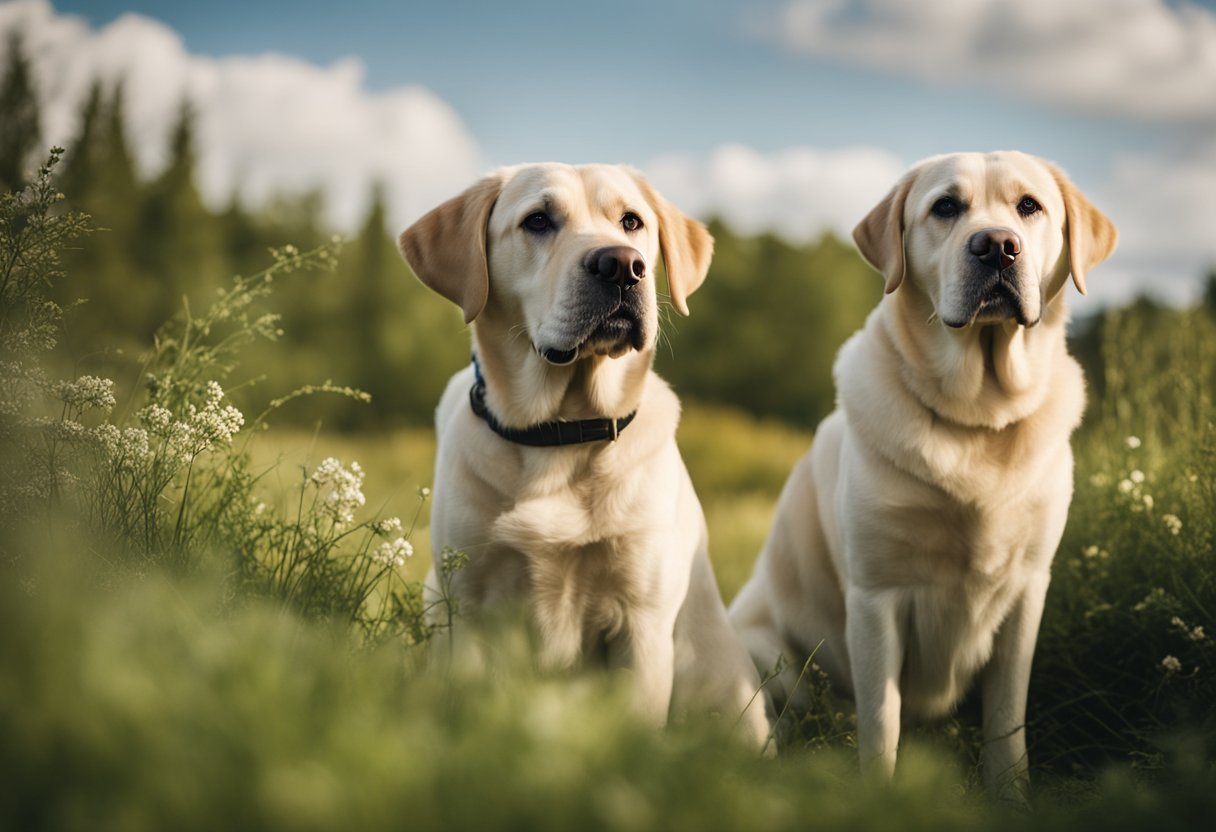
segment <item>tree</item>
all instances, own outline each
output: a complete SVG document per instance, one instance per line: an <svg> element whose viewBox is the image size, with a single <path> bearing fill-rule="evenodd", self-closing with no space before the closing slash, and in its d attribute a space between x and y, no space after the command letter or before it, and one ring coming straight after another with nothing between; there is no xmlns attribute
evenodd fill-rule
<svg viewBox="0 0 1216 832"><path fill-rule="evenodd" d="M0 87L0 157L0 190L16 190L25 185L28 165L34 152L39 150L42 142L39 109L30 71L30 65L23 48L20 35L14 32L9 37L7 59Z"/></svg>
<svg viewBox="0 0 1216 832"><path fill-rule="evenodd" d="M197 154L194 132L195 114L189 101L183 101L170 137L169 160L165 170L147 186L134 234L139 243L130 250L140 270L151 278L154 296L150 305L150 324L154 325L169 318L180 309L183 297L200 298L211 293L228 274L229 265L223 251L221 232L218 221L204 206L195 181Z"/></svg>

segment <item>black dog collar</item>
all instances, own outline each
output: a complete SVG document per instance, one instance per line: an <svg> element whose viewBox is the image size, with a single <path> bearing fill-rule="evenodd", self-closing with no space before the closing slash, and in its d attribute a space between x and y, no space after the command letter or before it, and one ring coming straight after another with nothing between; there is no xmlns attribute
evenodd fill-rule
<svg viewBox="0 0 1216 832"><path fill-rule="evenodd" d="M559 420L542 423L521 429L505 427L490 412L485 400L486 386L475 354L472 360L476 380L470 391L470 402L473 412L487 424L496 434L514 443L536 447L561 446L600 441L616 441L619 435L635 418L637 411L618 419L601 418L572 421Z"/></svg>

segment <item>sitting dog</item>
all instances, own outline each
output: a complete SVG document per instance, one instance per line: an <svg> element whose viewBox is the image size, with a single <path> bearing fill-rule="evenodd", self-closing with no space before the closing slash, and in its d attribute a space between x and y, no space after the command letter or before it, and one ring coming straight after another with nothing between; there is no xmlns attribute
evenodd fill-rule
<svg viewBox="0 0 1216 832"><path fill-rule="evenodd" d="M655 269L661 251L674 308L687 315L686 298L705 280L713 243L705 228L665 202L636 171L616 166L536 164L498 170L421 218L399 236L400 251L422 282L461 307L472 332L474 363L453 377L436 411L438 442L431 529L435 554L449 547L467 553L467 566L451 577L450 591L466 615L522 603L530 609L544 666L566 668L592 653L631 670L636 710L655 725L694 703L736 718L751 741L762 747L769 732L754 665L730 626L709 561L704 517L675 441L680 406L670 387L651 370L659 330ZM439 578L432 568L427 587L439 592Z"/></svg>
<svg viewBox="0 0 1216 832"><path fill-rule="evenodd" d="M1083 293L1086 274L1114 250L1116 229L1054 166L1019 152L935 156L916 165L853 231L860 253L885 276L885 298L841 350L833 367L839 407L820 424L809 453L796 465L780 498L775 524L758 558L753 575L732 604L730 616L761 670L776 666L779 655L793 661L767 687L777 700L790 697L809 654L839 688L855 697L861 762L866 771L892 774L903 719L941 717L954 707L978 675L982 691L985 779L996 796L1020 801L1028 790L1024 725L1029 674L1052 561L1062 534L1072 493L1071 433L1082 418L1085 383L1079 366L1066 350L1064 289L1069 276Z"/></svg>

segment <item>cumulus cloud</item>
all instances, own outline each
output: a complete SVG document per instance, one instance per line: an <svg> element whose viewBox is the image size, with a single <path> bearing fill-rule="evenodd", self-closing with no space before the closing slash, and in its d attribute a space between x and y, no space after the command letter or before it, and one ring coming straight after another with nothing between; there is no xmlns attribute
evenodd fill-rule
<svg viewBox="0 0 1216 832"><path fill-rule="evenodd" d="M128 133L141 171L150 175L165 165L169 133L186 97L197 111L200 190L208 204L219 207L235 192L256 206L274 195L323 190L331 221L341 230L350 230L359 223L373 182L384 183L393 225L400 227L468 184L482 168L478 146L455 112L446 103L422 87L402 87L374 93L365 89L363 64L350 58L324 68L281 54L216 58L189 54L177 33L155 21L130 13L95 31L78 17L56 14L47 0L21 0L0 5L0 52L7 49L8 32L20 32L30 58L43 109L44 140L48 143L69 144L78 129L79 110L93 80L124 84Z"/></svg>
<svg viewBox="0 0 1216 832"><path fill-rule="evenodd" d="M989 87L1070 109L1150 120L1216 122L1216 13L1190 2L1168 3L1163 0L858 0L792 0L764 25L762 34L802 53L864 67L911 74L929 81Z"/></svg>
<svg viewBox="0 0 1216 832"><path fill-rule="evenodd" d="M831 151L797 147L766 155L741 145L722 145L707 156L671 156L657 160L645 168L648 177L666 198L692 215L721 218L739 233L752 234L771 230L796 243L815 239L828 230L848 241L854 225L894 184L905 168L904 162L886 151L864 148Z"/></svg>
<svg viewBox="0 0 1216 832"><path fill-rule="evenodd" d="M1099 299L1123 300L1143 290L1176 304L1193 300L1200 289L1200 277L1216 266L1216 198L1216 141L1166 157L1126 154L1114 158L1108 177L1093 190L1094 201L1111 216L1120 230L1120 244L1110 263L1089 284Z"/></svg>

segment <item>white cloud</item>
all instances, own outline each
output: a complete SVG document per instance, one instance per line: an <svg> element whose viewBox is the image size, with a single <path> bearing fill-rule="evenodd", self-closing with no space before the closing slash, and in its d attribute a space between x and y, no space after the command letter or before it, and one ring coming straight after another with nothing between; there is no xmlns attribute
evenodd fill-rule
<svg viewBox="0 0 1216 832"><path fill-rule="evenodd" d="M325 192L330 219L341 230L351 230L361 220L372 182L381 181L386 187L392 222L398 228L469 184L482 168L478 146L453 110L444 102L422 87L401 87L381 92L365 90L363 64L350 58L324 68L281 54L216 58L189 54L177 33L155 21L130 13L95 31L77 17L56 14L47 0L21 0L0 5L0 51L7 50L7 32L20 31L31 59L42 105L45 143L69 144L77 130L80 107L94 78L108 84L124 80L129 138L141 171L154 174L166 161L168 135L186 95L197 111L200 188L209 205L220 207L235 190L255 205L274 195L319 189Z"/></svg>
<svg viewBox="0 0 1216 832"><path fill-rule="evenodd" d="M829 151L798 147L766 155L741 145L723 145L706 157L672 156L657 160L646 167L646 174L664 196L687 213L702 217L718 216L737 231L748 235L771 230L796 243L811 240L830 230L844 240L850 240L852 228L896 182L906 164L888 152L864 148Z"/></svg>
<svg viewBox="0 0 1216 832"><path fill-rule="evenodd" d="M1216 119L1216 13L1189 2L1167 3L1162 0L793 0L766 24L762 34L805 54L951 84L987 87L1070 109L1144 119L1210 122Z"/></svg>
<svg viewBox="0 0 1216 832"><path fill-rule="evenodd" d="M1124 155L1114 158L1108 177L1091 194L1095 202L1113 219L1120 231L1120 242L1114 257L1088 283L1098 300L1117 302L1143 291L1177 304L1195 299L1205 272L1216 267L1216 175L1216 141L1207 145L1163 157Z"/></svg>

